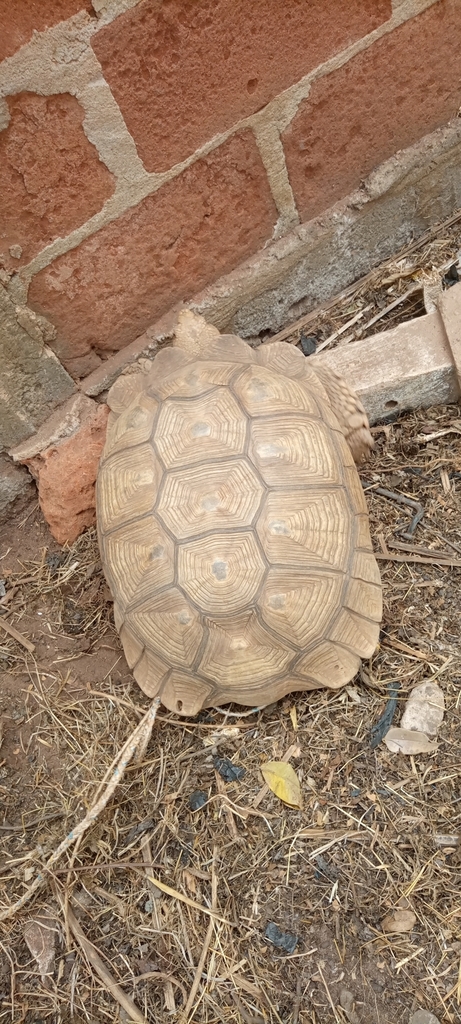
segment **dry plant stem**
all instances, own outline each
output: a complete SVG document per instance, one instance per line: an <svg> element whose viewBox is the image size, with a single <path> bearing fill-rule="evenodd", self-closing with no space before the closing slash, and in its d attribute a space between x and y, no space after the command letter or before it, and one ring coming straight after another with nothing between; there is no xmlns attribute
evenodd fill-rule
<svg viewBox="0 0 461 1024"><path fill-rule="evenodd" d="M211 918L207 931L202 950L196 970L193 982L183 1014L182 1019L183 1024L185 1024L190 1014L201 979L203 969L212 937L215 924ZM217 878L216 871L217 851L216 846L213 851L212 874L212 910L216 912L217 896Z"/></svg>
<svg viewBox="0 0 461 1024"><path fill-rule="evenodd" d="M413 554L386 554L374 551L374 555L376 559L383 561L433 565L438 565L457 568L461 568L461 560L449 559L445 556L428 558L430 557Z"/></svg>
<svg viewBox="0 0 461 1024"><path fill-rule="evenodd" d="M378 322L389 312L407 300L411 296L417 292L421 292L422 288L421 284L415 284L406 291L406 292L399 296L385 307L365 325L368 328Z"/></svg>
<svg viewBox="0 0 461 1024"><path fill-rule="evenodd" d="M31 654L35 652L35 645L26 638L10 624L6 622L3 618L0 618L0 626L19 643Z"/></svg>
<svg viewBox="0 0 461 1024"><path fill-rule="evenodd" d="M95 948L85 935L72 910L67 903L66 914L70 930L82 949L87 959L100 978L106 988L128 1015L130 1020L139 1024L147 1024L146 1018L131 999L114 980Z"/></svg>
<svg viewBox="0 0 461 1024"><path fill-rule="evenodd" d="M47 873L51 871L64 852L70 848L87 830L94 822L105 807L119 784L122 780L127 766L135 754L139 753L143 754L149 741L158 708L160 704L160 699L156 698L148 709L143 718L114 759L104 778L103 783L110 778L102 792L103 782L98 790L101 795L82 821L69 833L50 857L32 884L20 898L10 907L0 913L0 922L8 919L23 907L37 890L44 884Z"/></svg>
<svg viewBox="0 0 461 1024"><path fill-rule="evenodd" d="M224 798L223 803L223 809L226 816L229 829L231 836L234 841L238 841L239 835L235 820L230 803L227 803L226 796L227 798L225 783L219 774L215 769L215 778L218 794Z"/></svg>
<svg viewBox="0 0 461 1024"><path fill-rule="evenodd" d="M190 907L206 914L218 921L231 927L236 927L234 922L228 921L213 910L204 905L202 905L186 896L155 877L148 875L148 880L155 886L167 895L169 895Z"/></svg>
<svg viewBox="0 0 461 1024"><path fill-rule="evenodd" d="M326 992L327 997L334 1015L337 1024L341 1024L341 1021L339 1017L329 989L327 983L323 974L322 969L320 963L317 963L317 968Z"/></svg>
<svg viewBox="0 0 461 1024"><path fill-rule="evenodd" d="M235 991L231 991L231 995L242 1018L245 1024L264 1024L264 1018L261 1016L251 1016L246 1010L244 1005Z"/></svg>

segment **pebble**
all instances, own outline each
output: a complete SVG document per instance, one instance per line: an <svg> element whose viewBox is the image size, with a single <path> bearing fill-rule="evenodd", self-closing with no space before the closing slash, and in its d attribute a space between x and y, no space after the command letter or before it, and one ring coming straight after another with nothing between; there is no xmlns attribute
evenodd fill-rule
<svg viewBox="0 0 461 1024"><path fill-rule="evenodd" d="M401 728L423 732L428 736L436 736L443 719L445 704L443 691L435 681L426 680L413 688L408 699L400 724Z"/></svg>
<svg viewBox="0 0 461 1024"><path fill-rule="evenodd" d="M431 1012L424 1009L419 1009L412 1015L409 1021L409 1024L440 1024L439 1019Z"/></svg>

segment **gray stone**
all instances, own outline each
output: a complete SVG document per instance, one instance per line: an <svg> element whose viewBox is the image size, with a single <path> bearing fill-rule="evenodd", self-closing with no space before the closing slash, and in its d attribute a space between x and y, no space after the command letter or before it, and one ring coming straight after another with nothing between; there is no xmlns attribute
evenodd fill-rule
<svg viewBox="0 0 461 1024"><path fill-rule="evenodd" d="M439 1019L431 1012L423 1009L419 1009L410 1017L409 1024L440 1024Z"/></svg>
<svg viewBox="0 0 461 1024"><path fill-rule="evenodd" d="M75 392L76 388L74 382L45 343L49 338L50 325L29 311L19 308L12 302L4 288L0 284L0 449L8 449L33 434L53 409Z"/></svg>
<svg viewBox="0 0 461 1024"><path fill-rule="evenodd" d="M10 459L4 454L0 454L0 521L4 520L10 513L16 502L21 498L26 499L32 496L35 488L31 477L29 473L26 469L14 465Z"/></svg>

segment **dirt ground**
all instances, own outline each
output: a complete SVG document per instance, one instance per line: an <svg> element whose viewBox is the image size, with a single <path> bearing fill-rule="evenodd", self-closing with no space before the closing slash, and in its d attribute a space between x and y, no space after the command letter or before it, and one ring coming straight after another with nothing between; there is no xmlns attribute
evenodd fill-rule
<svg viewBox="0 0 461 1024"><path fill-rule="evenodd" d="M457 406L421 412L375 430L376 451L362 473L384 585L385 610L380 649L345 690L294 695L266 709L244 715L238 707L205 713L191 721L160 710L141 763L130 763L120 784L89 830L44 873L43 864L94 803L115 755L138 723L149 703L133 682L112 623L110 595L102 575L94 532L87 533L68 551L55 545L35 504L0 532L0 722L2 730L0 753L0 942L0 1023L155 1021L262 1024L405 1024L418 1007L431 1010L442 1024L459 1022L461 1002L461 733L460 729L461 421ZM370 744L370 730L383 711L397 680L400 684L394 725L413 685L434 676L444 690L446 710L436 753L407 757ZM302 783L303 810L289 808L263 787L260 764L286 755ZM414 911L414 926L403 934L383 932L382 919L395 908ZM405 537L416 509L376 492L380 487L420 503L425 513L413 535ZM244 771L239 779L226 783L215 767L216 753ZM291 936L287 953L264 935L270 923ZM8 911L43 872L36 893L9 917ZM2 622L19 631L20 641L3 631ZM131 1009L121 1006L120 992L132 1000ZM92 949L103 964L103 975L95 966ZM73 921L84 937L78 942Z"/></svg>

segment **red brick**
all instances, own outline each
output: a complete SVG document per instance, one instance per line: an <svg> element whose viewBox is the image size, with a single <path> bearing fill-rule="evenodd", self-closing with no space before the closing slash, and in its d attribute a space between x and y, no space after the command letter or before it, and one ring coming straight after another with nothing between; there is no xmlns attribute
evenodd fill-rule
<svg viewBox="0 0 461 1024"><path fill-rule="evenodd" d="M269 100L294 83L324 60L377 27L391 16L391 0L346 0L333 6L323 0L216 0L145 0L94 35L92 44L146 168L150 171L165 170L194 152L205 141L266 105Z"/></svg>
<svg viewBox="0 0 461 1024"><path fill-rule="evenodd" d="M136 338L150 323L180 300L184 300L259 249L270 236L278 216L252 132L246 131L238 134L204 158L194 163L180 175L81 244L78 248L60 257L33 278L29 293L29 303L35 311L42 311L55 325L59 335L55 351L72 374L73 359L80 359L93 349L98 353L116 351Z"/></svg>
<svg viewBox="0 0 461 1024"><path fill-rule="evenodd" d="M295 117L283 135L288 170L299 211L303 220L308 220L359 186L361 179L386 159L444 123L456 114L461 102L461 6L458 0L441 0L427 10L380 39L341 68L315 82L308 98L301 105Z"/></svg>
<svg viewBox="0 0 461 1024"><path fill-rule="evenodd" d="M109 410L106 405L94 402L85 396L77 395L51 417L34 438L15 451L14 458L29 468L37 483L40 506L54 538L61 544L73 542L85 528L95 523L95 484L99 461L104 444Z"/></svg>
<svg viewBox="0 0 461 1024"><path fill-rule="evenodd" d="M67 93L45 97L30 92L7 98L12 120L0 136L0 191L2 198L0 217L0 246L7 265L14 269L28 261L55 238L66 235L99 211L116 186L113 176L100 160L96 149L85 136L82 126L84 111L76 99ZM22 247L22 258L11 258L7 250L13 245Z"/></svg>
<svg viewBox="0 0 461 1024"><path fill-rule="evenodd" d="M0 38L0 60L15 53L19 48L30 40L34 31L42 31L68 18L82 10L94 13L90 0L0 0L0 23L2 27Z"/></svg>

